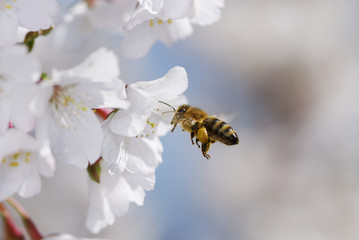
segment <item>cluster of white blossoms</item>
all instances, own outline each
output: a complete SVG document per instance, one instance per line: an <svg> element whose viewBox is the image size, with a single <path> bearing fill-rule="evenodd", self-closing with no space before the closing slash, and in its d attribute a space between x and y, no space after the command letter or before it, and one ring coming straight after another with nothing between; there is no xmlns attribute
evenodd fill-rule
<svg viewBox="0 0 359 240"><path fill-rule="evenodd" d="M105 227L114 223L116 216L121 216L126 213L131 202L142 205L146 191L153 189L155 181L155 169L162 160L162 145L159 138L170 130L169 119L164 119L162 113L169 110L161 101L177 106L187 101L182 94L188 86L187 73L182 67L173 67L163 77L156 80L127 84L119 78L120 74L118 57L123 56L133 58L143 57L157 40L169 45L190 35L193 31L192 24L205 25L211 24L219 19L220 11L224 4L223 0L92 0L82 1L28 0L0 0L0 204L15 194L25 198L38 194L41 190L41 176L52 177L57 163L70 164L88 171L89 193L89 204L86 225L91 232L96 233Z"/></svg>

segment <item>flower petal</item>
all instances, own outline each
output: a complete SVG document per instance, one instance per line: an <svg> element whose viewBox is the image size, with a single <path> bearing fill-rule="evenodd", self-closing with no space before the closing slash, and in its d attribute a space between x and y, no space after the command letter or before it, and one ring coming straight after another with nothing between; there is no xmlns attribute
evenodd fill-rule
<svg viewBox="0 0 359 240"><path fill-rule="evenodd" d="M137 82L133 84L133 87L140 89L144 91L152 97L157 100L170 100L175 98L186 90L188 86L188 81L187 74L184 68L176 66L169 71L165 76L156 80L145 82Z"/></svg>
<svg viewBox="0 0 359 240"><path fill-rule="evenodd" d="M158 15L158 18L165 20L170 19L180 19L185 17L190 13L192 5L193 0L183 0L179 1L177 0L166 0L161 10Z"/></svg>
<svg viewBox="0 0 359 240"><path fill-rule="evenodd" d="M110 173L114 173L123 172L126 168L128 157L128 151L126 145L127 145L126 138L128 137L113 134L109 126L110 121L112 120L113 114L108 117L108 119L104 121L103 125L102 125L104 133L104 137L102 145L102 157L109 169Z"/></svg>
<svg viewBox="0 0 359 240"><path fill-rule="evenodd" d="M104 48L100 48L87 57L84 61L77 66L73 68L61 72L63 78L72 77L76 77L80 78L89 79L96 82L105 82L112 81L120 75L120 71L118 62L117 58L113 52Z"/></svg>
<svg viewBox="0 0 359 240"><path fill-rule="evenodd" d="M146 92L135 88L130 85L127 87L128 100L131 104L128 110L119 110L114 114L113 118L109 124L110 129L115 133L120 135L133 137L141 133L145 126L147 119L150 115L154 105L154 101L149 97L147 96Z"/></svg>
<svg viewBox="0 0 359 240"><path fill-rule="evenodd" d="M98 233L102 229L108 225L114 224L115 218L111 210L110 205L108 201L105 196L103 191L101 191L101 185L90 180L89 181L89 205L86 220L86 225L87 229L94 233Z"/></svg>
<svg viewBox="0 0 359 240"><path fill-rule="evenodd" d="M21 164L17 167L12 167L7 164L1 163L0 164L0 201L2 201L10 197L18 191L23 181L24 170L25 172L24 164Z"/></svg>
<svg viewBox="0 0 359 240"><path fill-rule="evenodd" d="M3 51L0 57L0 74L9 81L24 84L32 84L37 82L40 78L41 71L40 62L32 55L27 53L26 47L21 45L17 45ZM21 71L18 70L21 69Z"/></svg>
<svg viewBox="0 0 359 240"><path fill-rule="evenodd" d="M1 99L0 104L0 135L5 133L9 126L10 116L11 107L9 101L6 99ZM0 90L4 92L0 93L0 97L5 93L4 84L2 85L4 86L0 86Z"/></svg>
<svg viewBox="0 0 359 240"><path fill-rule="evenodd" d="M170 46L174 43L179 40L182 40L186 38L191 35L192 35L193 31L193 28L188 18L184 18L182 19L175 20L169 25L164 27L161 34L159 34L159 40L161 40L165 45Z"/></svg>
<svg viewBox="0 0 359 240"><path fill-rule="evenodd" d="M28 198L34 196L32 195L38 194L41 190L41 179L38 173L37 164L33 162L26 164L26 168L24 172L23 181L19 190L19 195L24 198Z"/></svg>
<svg viewBox="0 0 359 240"><path fill-rule="evenodd" d="M152 46L157 40L159 36L161 28L155 27L151 28L149 22L145 22L140 24L132 29L126 32L125 37L121 45L120 54L125 57L135 59L140 58L146 55Z"/></svg>
<svg viewBox="0 0 359 240"><path fill-rule="evenodd" d="M1 10L0 15L0 47L3 46L11 45L15 43L17 30L18 23L18 19L14 11L10 10L4 13Z"/></svg>
<svg viewBox="0 0 359 240"><path fill-rule="evenodd" d="M23 1L19 2L19 6L17 9L17 13L19 20L20 25L32 31L36 31L42 29L47 29L52 25L53 21L50 16L56 14L58 7L57 2L53 0L33 0L31 1Z"/></svg>
<svg viewBox="0 0 359 240"><path fill-rule="evenodd" d="M88 162L93 163L99 158L101 150L101 145L103 136L100 124L91 110L82 113L77 116L63 116L69 119L75 124L67 126L61 126L58 120L53 119L49 127L50 143L53 154L56 159L66 164L72 164L81 168L87 168Z"/></svg>
<svg viewBox="0 0 359 240"><path fill-rule="evenodd" d="M194 3L194 9L195 13L191 20L192 23L204 26L212 24L217 21L218 21L221 16L221 10L224 6L224 0L195 0Z"/></svg>
<svg viewBox="0 0 359 240"><path fill-rule="evenodd" d="M145 7L149 12L154 13L158 13L163 6L164 2L164 0L138 0L139 4Z"/></svg>

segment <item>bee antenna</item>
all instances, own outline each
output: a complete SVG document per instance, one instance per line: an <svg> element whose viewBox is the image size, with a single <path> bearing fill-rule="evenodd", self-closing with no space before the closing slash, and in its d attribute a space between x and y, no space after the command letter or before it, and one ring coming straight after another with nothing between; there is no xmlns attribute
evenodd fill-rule
<svg viewBox="0 0 359 240"><path fill-rule="evenodd" d="M172 108L174 112L175 111L177 110L172 106L169 104L162 101L157 101L168 106Z"/></svg>
<svg viewBox="0 0 359 240"><path fill-rule="evenodd" d="M169 113L173 113L175 111L166 111L162 113L162 115L165 114Z"/></svg>

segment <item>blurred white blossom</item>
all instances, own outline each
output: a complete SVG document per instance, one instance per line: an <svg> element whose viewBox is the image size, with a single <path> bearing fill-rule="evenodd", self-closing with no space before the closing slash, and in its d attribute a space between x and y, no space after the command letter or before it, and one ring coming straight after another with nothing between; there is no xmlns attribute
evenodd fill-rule
<svg viewBox="0 0 359 240"><path fill-rule="evenodd" d="M52 176L54 168L54 163L51 158L43 158L39 153L39 147L35 138L16 129L13 128L6 131L4 135L0 137L0 201L4 200L16 193L17 193L22 197L27 198L39 193L41 189L41 181L40 174L47 177Z"/></svg>
<svg viewBox="0 0 359 240"><path fill-rule="evenodd" d="M24 0L0 0L0 47L15 44L18 28L19 26L23 27L31 31L36 31L42 29L46 29L50 27L53 21L51 17L55 15L57 11L58 5L56 0L34 0L30 1Z"/></svg>
<svg viewBox="0 0 359 240"><path fill-rule="evenodd" d="M129 21L125 25L125 38L122 44L121 52L124 56L132 58L140 58L147 54L147 53L155 42L159 40L169 47L176 41L185 39L193 33L193 28L191 23L205 26L218 21L220 14L220 10L224 5L224 0L213 0L209 1L197 0L187 0L183 1L175 0L164 0L162 1L141 1L144 5L139 5Z"/></svg>
<svg viewBox="0 0 359 240"><path fill-rule="evenodd" d="M35 95L35 84L40 78L40 64L36 58L26 52L26 48L22 46L14 46L4 50L0 55L0 132L1 135L8 127L10 122L23 131L30 131L34 127L35 121L35 116L30 111L29 100Z"/></svg>

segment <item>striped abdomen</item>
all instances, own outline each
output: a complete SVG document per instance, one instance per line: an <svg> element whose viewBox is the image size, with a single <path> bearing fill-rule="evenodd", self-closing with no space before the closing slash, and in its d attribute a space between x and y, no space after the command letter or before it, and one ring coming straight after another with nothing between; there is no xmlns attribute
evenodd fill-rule
<svg viewBox="0 0 359 240"><path fill-rule="evenodd" d="M225 122L214 117L209 117L205 119L204 119L202 123L203 125L207 130L209 137L219 141L227 145L234 145L239 143L239 140L237 135L231 126L226 123Z"/></svg>

